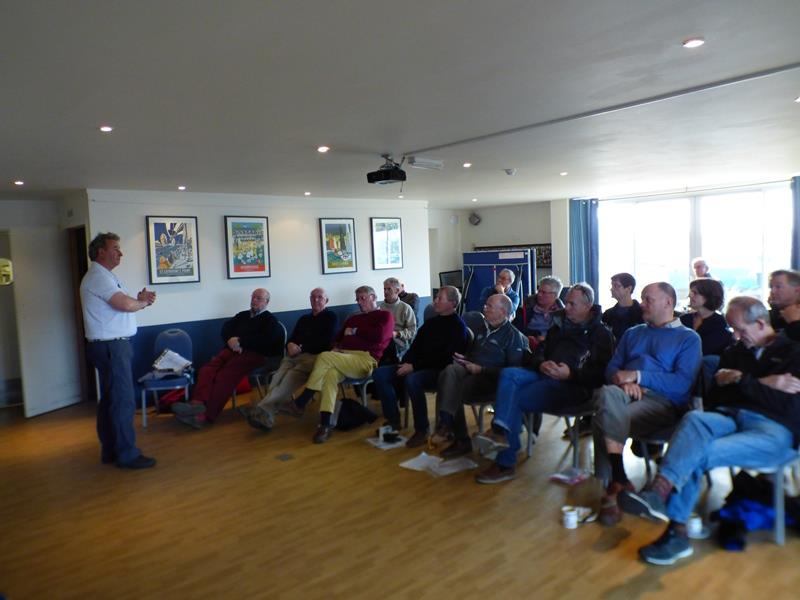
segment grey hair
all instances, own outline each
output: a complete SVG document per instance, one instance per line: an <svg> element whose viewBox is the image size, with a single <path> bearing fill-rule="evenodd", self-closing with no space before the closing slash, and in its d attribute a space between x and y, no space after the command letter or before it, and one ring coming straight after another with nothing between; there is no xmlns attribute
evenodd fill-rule
<svg viewBox="0 0 800 600"><path fill-rule="evenodd" d="M770 318L769 311L766 307L759 299L747 296L737 296L728 301L727 312L734 310L739 311L746 324L752 324L759 320L770 323Z"/></svg>
<svg viewBox="0 0 800 600"><path fill-rule="evenodd" d="M584 297L586 301L589 305L593 305L595 296L594 292L591 286L586 282L579 282L574 284L569 288L569 292L576 291L581 292Z"/></svg>
<svg viewBox="0 0 800 600"><path fill-rule="evenodd" d="M513 271L507 268L503 268L498 274L498 277L504 273L507 273L509 276L512 284L515 281L516 277Z"/></svg>
<svg viewBox="0 0 800 600"><path fill-rule="evenodd" d="M510 298L504 294L494 294L488 297L491 298L499 298L507 318L511 318L513 311L513 304Z"/></svg>
<svg viewBox="0 0 800 600"><path fill-rule="evenodd" d="M390 277L386 279L385 279L383 283L385 285L387 285L399 290L401 286L400 280L394 277Z"/></svg>
<svg viewBox="0 0 800 600"><path fill-rule="evenodd" d="M90 243L88 249L88 254L91 261L96 261L98 256L99 250L105 248L108 240L115 241L119 241L120 237L116 234L111 232L99 233Z"/></svg>
<svg viewBox="0 0 800 600"><path fill-rule="evenodd" d="M375 290L371 286L363 285L356 288L355 293L356 295L361 294L368 294L377 297Z"/></svg>
<svg viewBox="0 0 800 600"><path fill-rule="evenodd" d="M450 302L454 303L455 306L458 306L461 300L461 293L456 287L452 286L443 286L439 288L439 292L443 291Z"/></svg>
<svg viewBox="0 0 800 600"><path fill-rule="evenodd" d="M562 281L556 276L545 276L540 279L538 283L538 289L545 285L556 288L556 295L560 295L563 285Z"/></svg>

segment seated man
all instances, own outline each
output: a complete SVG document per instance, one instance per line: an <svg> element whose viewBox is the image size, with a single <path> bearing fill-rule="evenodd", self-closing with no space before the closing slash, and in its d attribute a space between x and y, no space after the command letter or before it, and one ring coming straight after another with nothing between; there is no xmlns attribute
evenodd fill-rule
<svg viewBox="0 0 800 600"><path fill-rule="evenodd" d="M787 324L783 332L788 337L796 341L800 341L800 303L787 305L780 313Z"/></svg>
<svg viewBox="0 0 800 600"><path fill-rule="evenodd" d="M691 411L683 418L673 436L653 482L640 493L622 492L619 505L628 513L658 518L669 522L666 531L653 543L640 549L640 556L647 562L659 565L669 565L693 552L686 533L686 523L698 499L704 473L716 467L774 465L789 458L800 437L800 344L776 333L770 324L770 316L765 306L757 299L740 296L729 301L726 318L740 342L724 351L703 412Z"/></svg>
<svg viewBox="0 0 800 600"><path fill-rule="evenodd" d="M526 299L525 310L525 333L528 337L532 349L539 343L543 341L547 332L552 325L554 313L565 307L559 298L563 286L561 280L554 276L548 276L540 279L536 293Z"/></svg>
<svg viewBox="0 0 800 600"><path fill-rule="evenodd" d="M487 470L475 477L478 483L491 484L514 479L523 412L546 412L584 405L590 402L594 389L603 384L605 369L613 354L613 336L600 319L600 307L594 304L594 292L587 283L579 283L572 286L566 298L565 309L556 313L544 343L539 345L533 355L526 355L523 366L503 369L498 386L494 418L491 431L481 437L486 438L500 449L495 461Z"/></svg>
<svg viewBox="0 0 800 600"><path fill-rule="evenodd" d="M394 363L401 359L410 346L411 342L416 334L417 328L416 316L411 306L400 300L399 295L401 284L398 279L391 277L384 280L384 301L377 303L380 309L391 312L394 319L393 342L396 355Z"/></svg>
<svg viewBox="0 0 800 600"><path fill-rule="evenodd" d="M781 331L786 328L787 322L780 312L785 308L794 304L800 304L800 272L792 270L777 270L770 274L769 279L770 292L768 302L771 308L770 312L771 324L776 331Z"/></svg>
<svg viewBox="0 0 800 600"><path fill-rule="evenodd" d="M321 352L330 350L333 338L337 330L338 319L335 313L326 307L329 300L324 288L316 288L310 292L311 312L304 315L298 320L286 345L286 354L272 378L265 397L251 406L242 406L239 411L253 428L269 431L274 424L275 411L278 405L292 402L294 392L299 390L306 382L317 357Z"/></svg>
<svg viewBox="0 0 800 600"><path fill-rule="evenodd" d="M691 390L701 365L701 340L696 332L684 326L674 317L675 291L669 283L659 282L646 286L642 292L642 310L645 323L627 330L619 342L613 357L606 370L606 379L609 383L598 390L595 395L596 413L593 420L595 465L595 475L607 485L601 504L600 521L607 526L620 522L621 514L616 501L620 491L634 489L625 472L622 453L628 437L643 438L675 425L688 408Z"/></svg>
<svg viewBox="0 0 800 600"><path fill-rule="evenodd" d="M628 273L619 273L611 276L611 295L617 302L614 306L606 310L602 316L602 322L610 328L616 340L620 340L625 331L635 325L643 323L641 306L632 296L636 283L635 277Z"/></svg>
<svg viewBox="0 0 800 600"><path fill-rule="evenodd" d="M400 282L400 291L398 295L399 299L409 305L412 309L416 316L419 306L419 298L418 294L411 292L406 292L404 284L401 280Z"/></svg>
<svg viewBox="0 0 800 600"><path fill-rule="evenodd" d="M523 355L529 351L527 339L509 320L513 314L511 301L506 295L497 294L489 296L484 307L484 330L475 331L475 340L466 356L459 353L454 355L454 363L446 367L439 376L437 387L437 405L439 424L432 441L439 444L454 438L454 442L441 452L442 457L449 458L469 453L471 449L464 412L464 404L476 399L495 395L500 372L503 367L518 366L522 363Z"/></svg>
<svg viewBox="0 0 800 600"><path fill-rule="evenodd" d="M460 316L455 313L461 298L459 290L451 285L440 288L433 302L437 315L425 321L399 365L380 366L373 374L377 394L381 401L384 416L394 429L400 430L400 416L395 383L403 381L413 408L415 434L407 441L406 446L411 448L420 446L427 441L429 430L428 411L425 390L435 389L439 373L451 363L455 353L463 354L466 350L468 338L467 328Z"/></svg>
<svg viewBox="0 0 800 600"><path fill-rule="evenodd" d="M320 423L312 439L314 443L320 444L326 442L332 434L333 427L331 417L335 407L338 385L346 378L364 378L371 374L392 339L394 324L392 313L378 308L375 290L368 286L360 286L355 292L360 311L346 320L343 328L334 340L333 350L320 353L308 378L304 392L293 402L288 403L282 411L293 416L302 416L306 405L310 402L315 392L320 392Z"/></svg>
<svg viewBox="0 0 800 600"><path fill-rule="evenodd" d="M181 402L171 405L178 421L191 427L199 429L216 420L236 386L249 372L264 365L266 356L274 356L282 354L283 330L275 317L267 309L271 294L266 289L258 288L251 295L250 310L240 312L222 326L222 338L227 346L199 370L198 377L190 403Z"/></svg>
<svg viewBox="0 0 800 600"><path fill-rule="evenodd" d="M480 302L485 304L489 296L496 294L502 294L507 296L512 302L511 320L512 321L520 302L519 296L511 287L515 280L515 273L509 269L505 268L498 273L495 286L488 286L481 291Z"/></svg>
<svg viewBox="0 0 800 600"><path fill-rule="evenodd" d="M692 262L692 266L696 279L708 278L712 278L709 267L705 259L701 257L696 257Z"/></svg>

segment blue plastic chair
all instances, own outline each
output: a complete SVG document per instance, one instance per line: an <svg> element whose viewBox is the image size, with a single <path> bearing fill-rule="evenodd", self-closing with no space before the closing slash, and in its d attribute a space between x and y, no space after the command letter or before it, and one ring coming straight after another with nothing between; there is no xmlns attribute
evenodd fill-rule
<svg viewBox="0 0 800 600"><path fill-rule="evenodd" d="M158 414L158 398L159 392L180 389L184 389L185 401L189 402L189 387L193 380L193 372L191 369L180 375L164 377L160 379L150 379L140 380L141 390L142 426L147 428L147 414L146 403L147 391L152 393L156 411ZM192 341L189 335L181 329L174 328L160 332L156 338L154 345L154 361L167 348L189 360L193 360L193 350Z"/></svg>

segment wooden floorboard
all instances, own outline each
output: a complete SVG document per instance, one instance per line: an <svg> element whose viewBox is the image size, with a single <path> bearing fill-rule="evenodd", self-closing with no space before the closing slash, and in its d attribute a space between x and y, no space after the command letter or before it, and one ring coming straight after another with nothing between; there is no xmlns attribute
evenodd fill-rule
<svg viewBox="0 0 800 600"><path fill-rule="evenodd" d="M140 446L160 462L154 470L131 472L100 464L91 405L83 404L32 419L0 417L0 594L11 600L34 598L591 598L800 598L800 541L790 532L785 548L775 546L767 533L750 535L745 553L722 552L712 541L695 542L695 556L667 569L638 562L636 549L659 534L663 526L628 517L614 529L590 523L570 532L560 525L560 508L564 503L596 505L600 487L592 480L573 488L547 482L548 475L570 463L566 443L560 439L563 423L547 418L532 459L522 462L517 480L496 486L475 485L472 472L437 478L397 467L418 452L410 450L377 451L364 442L373 427L335 435L319 447L310 443L316 420L315 410L301 420L280 417L278 427L268 435L250 429L229 409L213 427L195 433L165 416L152 416L144 432L136 418ZM706 505L715 508L730 486L721 472ZM642 460L626 455L626 463L638 482L643 478ZM583 442L582 464L590 462L591 442Z"/></svg>

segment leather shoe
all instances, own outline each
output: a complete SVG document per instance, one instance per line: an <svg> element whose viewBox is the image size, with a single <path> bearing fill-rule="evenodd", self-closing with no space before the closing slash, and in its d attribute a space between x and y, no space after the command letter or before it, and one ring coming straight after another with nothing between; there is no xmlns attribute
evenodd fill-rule
<svg viewBox="0 0 800 600"><path fill-rule="evenodd" d="M445 459L453 458L472 453L472 445L470 439L465 440L456 440L448 447L441 451L440 456Z"/></svg>
<svg viewBox="0 0 800 600"><path fill-rule="evenodd" d="M139 455L138 457L129 462L125 463L116 462L118 467L124 469L144 469L154 467L156 464L156 459L152 457L147 457L143 455Z"/></svg>
<svg viewBox="0 0 800 600"><path fill-rule="evenodd" d="M332 433L334 428L331 426L318 425L317 429L312 439L313 443L317 444L321 444L326 442L330 437Z"/></svg>
<svg viewBox="0 0 800 600"><path fill-rule="evenodd" d="M413 435L409 438L405 444L407 448L415 448L423 445L427 443L428 439L428 435L427 431L415 431Z"/></svg>

